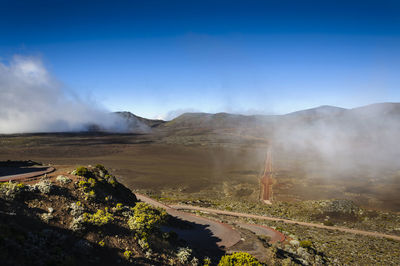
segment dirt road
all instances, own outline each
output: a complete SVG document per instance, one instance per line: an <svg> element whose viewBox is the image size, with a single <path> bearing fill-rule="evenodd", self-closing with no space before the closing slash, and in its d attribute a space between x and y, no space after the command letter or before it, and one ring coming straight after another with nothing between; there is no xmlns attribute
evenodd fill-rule
<svg viewBox="0 0 400 266"><path fill-rule="evenodd" d="M335 230L343 232L363 235L367 236L387 238L395 240L400 241L400 236L394 235L385 234L383 233L366 231L341 227L332 226L328 226L320 224L310 223L272 217L257 215L235 212L227 211L200 207L188 205L171 205L172 208L180 210L195 210L200 211L217 214L227 215L239 217L251 218L264 220L284 222L284 223L295 224L306 226L326 229L331 230Z"/></svg>
<svg viewBox="0 0 400 266"><path fill-rule="evenodd" d="M236 225L242 228L244 228L251 231L257 235L262 236L268 236L270 239L270 243L278 242L282 242L287 238L282 233L269 227L261 225L254 224L238 223Z"/></svg>
<svg viewBox="0 0 400 266"><path fill-rule="evenodd" d="M241 240L241 236L239 232L229 225L225 224L209 219L202 217L179 211L167 205L161 203L141 194L135 193L136 197L142 201L157 207L164 208L170 215L186 221L192 222L194 224L194 228L190 228L189 230L179 229L173 229L179 236L187 241L200 246L211 245L213 240L218 247L223 247L228 248L234 245Z"/></svg>
<svg viewBox="0 0 400 266"><path fill-rule="evenodd" d="M34 168L29 169L32 171L22 174L17 174L2 176L0 178L0 182L6 182L11 181L22 180L30 178L32 178L44 175L52 172L56 170L52 167L48 167L47 169L39 168L38 169L36 172Z"/></svg>
<svg viewBox="0 0 400 266"><path fill-rule="evenodd" d="M272 159L270 150L268 150L265 165L264 171L263 175L261 179L261 200L265 202L266 203L271 204L272 196Z"/></svg>

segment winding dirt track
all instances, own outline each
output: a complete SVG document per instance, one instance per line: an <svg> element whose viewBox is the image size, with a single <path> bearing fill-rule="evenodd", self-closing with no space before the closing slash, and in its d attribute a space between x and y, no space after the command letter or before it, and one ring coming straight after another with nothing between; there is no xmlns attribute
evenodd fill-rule
<svg viewBox="0 0 400 266"><path fill-rule="evenodd" d="M138 199L154 206L163 208L171 215L183 220L191 222L195 224L195 226L189 230L182 230L174 228L174 231L184 239L200 246L209 245L214 243L221 248L229 248L236 244L241 240L241 236L240 232L230 225L203 217L181 211L152 199L146 196L135 193ZM10 175L0 177L0 182L15 181L25 180L41 176L55 171L55 168L50 167L44 170L31 172L22 174ZM258 234L263 234L271 237L271 242L283 241L286 238L281 234L277 234L277 231L267 227L257 228L257 225L250 225L242 224L241 227L248 229Z"/></svg>
<svg viewBox="0 0 400 266"><path fill-rule="evenodd" d="M328 226L320 224L310 223L278 218L274 217L264 216L235 212L220 210L200 207L188 205L172 205L171 207L175 209L182 210L195 210L200 211L217 214L228 215L232 216L250 218L266 220L273 221L277 221L292 224L296 224L304 226L313 227L331 230L335 230L343 232L356 234L375 237L387 238L395 240L400 241L400 236L381 233L348 228L332 226Z"/></svg>
<svg viewBox="0 0 400 266"><path fill-rule="evenodd" d="M188 213L179 211L173 206L169 206L143 195L135 193L138 199L154 206L163 208L171 215L177 217L181 219L205 226L212 232L213 236L221 240L216 244L220 247L224 247L227 248L231 247L240 241L241 237L240 233L231 226L220 222ZM238 226L244 228L253 232L258 235L265 235L270 237L270 243L279 242L283 242L286 238L283 234L271 228L270 227L252 224L239 223ZM178 234L180 233L190 241L199 240L197 239L202 237L199 235L203 232L196 232L196 230L187 230L187 232L177 232Z"/></svg>
<svg viewBox="0 0 400 266"><path fill-rule="evenodd" d="M167 212L169 214L178 218L200 225L200 228L196 228L189 230L182 230L176 233L184 239L191 242L197 242L200 246L202 243L206 243L207 239L203 239L202 234L204 235L204 226L212 233L211 237L215 237L218 246L228 248L234 245L240 241L241 237L240 233L231 226L226 224L221 223L213 220L202 217L179 211L167 205L161 203L141 194L135 193L136 197L140 200L156 207L164 208ZM209 235L204 237L209 238Z"/></svg>
<svg viewBox="0 0 400 266"><path fill-rule="evenodd" d="M320 224L311 223L266 216L227 211L188 205L173 205L169 206L159 202L141 194L135 193L138 199L154 206L164 208L170 215L207 227L215 238L220 239L217 243L218 246L228 248L240 241L241 237L240 233L231 226L223 223L195 215L179 211L180 210L192 210L225 215L273 221L277 221L292 224L296 224L304 226L333 230L349 233L375 237L387 238L400 241L400 236L368 231L332 226L328 226ZM237 224L241 227L250 230L257 234L263 234L271 237L271 242L281 242L285 240L285 236L273 229L265 226L250 224ZM11 175L0 177L0 182L20 180L37 177L55 171L54 167L50 167L43 171L39 171L23 174L15 175ZM187 237L194 238L196 234L195 232Z"/></svg>
<svg viewBox="0 0 400 266"><path fill-rule="evenodd" d="M45 170L40 171L36 171L23 174L9 175L0 177L0 182L6 182L11 181L22 180L36 177L44 175L52 172L56 170L54 169L56 168L50 167Z"/></svg>
<svg viewBox="0 0 400 266"><path fill-rule="evenodd" d="M261 225L253 224L239 223L235 223L240 227L251 231L257 235L261 236L262 235L267 236L271 239L270 242L271 243L277 242L281 242L285 241L286 237L280 232L269 227Z"/></svg>

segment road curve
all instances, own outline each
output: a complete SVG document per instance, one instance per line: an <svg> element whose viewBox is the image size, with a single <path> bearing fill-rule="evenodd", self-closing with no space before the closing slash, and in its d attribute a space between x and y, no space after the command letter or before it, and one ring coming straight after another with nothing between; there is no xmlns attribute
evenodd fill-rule
<svg viewBox="0 0 400 266"><path fill-rule="evenodd" d="M400 241L400 236L381 233L348 228L332 226L328 226L320 224L311 223L285 219L273 217L257 215L235 212L227 211L200 207L188 205L171 205L171 207L180 210L194 210L201 211L218 214L249 218L259 219L273 221L277 221L286 223L290 224L294 224L331 230L336 230L344 232L368 236L376 237L387 238L395 240Z"/></svg>
<svg viewBox="0 0 400 266"><path fill-rule="evenodd" d="M202 246L207 243L207 240L214 237L216 241L216 245L221 248L227 248L231 247L240 241L241 237L240 233L231 226L223 223L188 213L179 211L169 206L159 202L144 195L139 194L135 193L136 197L140 200L156 207L164 208L167 212L169 214L180 219L191 222L196 224L195 228L188 230L181 230L173 229L182 238L190 242L194 242L200 246ZM211 235L205 234L204 228L213 234Z"/></svg>
<svg viewBox="0 0 400 266"><path fill-rule="evenodd" d="M30 178L32 178L47 174L52 172L56 169L52 167L48 167L46 170L31 172L23 174L9 175L0 177L0 182L6 182L11 181L24 180Z"/></svg>
<svg viewBox="0 0 400 266"><path fill-rule="evenodd" d="M257 235L262 236L268 236L270 239L269 243L283 242L286 238L285 235L278 231L266 226L255 224L239 223L235 223L240 227L251 231Z"/></svg>

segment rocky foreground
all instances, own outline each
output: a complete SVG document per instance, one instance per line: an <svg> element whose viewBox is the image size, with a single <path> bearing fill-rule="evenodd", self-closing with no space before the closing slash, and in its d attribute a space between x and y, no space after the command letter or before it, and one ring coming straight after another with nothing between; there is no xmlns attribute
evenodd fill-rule
<svg viewBox="0 0 400 266"><path fill-rule="evenodd" d="M260 265L256 258L246 253L241 252L224 256L224 250L217 253L199 249L194 250L189 244L178 238L174 231L161 230L161 225L168 228L188 228L190 224L170 216L163 210L138 201L135 195L121 183L101 165L93 167L81 167L69 172L57 173L48 177L23 183L8 182L0 183L0 259L2 265L217 265L240 265L244 263L251 265Z"/></svg>
<svg viewBox="0 0 400 266"><path fill-rule="evenodd" d="M180 229L189 230L193 224L170 215L163 209L153 207L138 200L134 193L123 185L101 165L58 170L53 174L40 179L27 181L23 183L11 182L0 183L0 259L2 265L250 265L369 265L373 264L398 265L400 256L400 242L386 239L362 236L329 230L314 228L307 228L299 225L265 221L204 213L196 213L231 225L240 233L242 240L230 248L214 250L196 247L178 237L177 233ZM396 219L384 213L367 213L350 202L337 200L333 201L304 202L301 208L297 210L288 205L261 206L248 204L218 204L219 208L230 208L245 212L251 211L256 213L283 212L289 216L309 217L328 223L355 225L359 218L368 229L375 229L369 224L379 224L386 216L387 222L380 230L393 232L392 227L396 228ZM243 223L252 223L268 225L287 235L285 242L273 243L267 238L243 227ZM340 220L339 217L346 217L345 221ZM339 216L332 214L343 213Z"/></svg>

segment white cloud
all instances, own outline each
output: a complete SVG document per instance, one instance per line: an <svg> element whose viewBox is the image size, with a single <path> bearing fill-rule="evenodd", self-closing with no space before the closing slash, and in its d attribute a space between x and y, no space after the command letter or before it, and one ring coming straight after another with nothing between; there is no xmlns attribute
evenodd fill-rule
<svg viewBox="0 0 400 266"><path fill-rule="evenodd" d="M87 102L72 96L66 94L61 85L47 70L39 58L29 57L15 56L8 64L0 63L0 133L52 132L73 131L85 130L89 124L97 124L106 129L111 129L116 130L121 124L120 119L112 115L105 109L92 102Z"/></svg>

